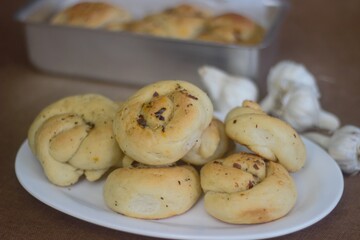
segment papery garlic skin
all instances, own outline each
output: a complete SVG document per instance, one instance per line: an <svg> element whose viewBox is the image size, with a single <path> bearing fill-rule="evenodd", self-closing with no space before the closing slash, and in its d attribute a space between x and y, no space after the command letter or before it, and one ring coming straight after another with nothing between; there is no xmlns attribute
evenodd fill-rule
<svg viewBox="0 0 360 240"><path fill-rule="evenodd" d="M360 170L360 128L351 125L347 125L336 131L330 140L328 148L329 154L336 160L340 167L345 173L352 174L357 174Z"/></svg>
<svg viewBox="0 0 360 240"><path fill-rule="evenodd" d="M201 77L202 82L208 91L217 112L218 112L222 115L224 115L234 108L234 107L241 106L243 101L246 100L257 101L258 97L258 89L255 83L249 79L243 77L237 76L232 76L217 68L209 66L204 66L199 69L199 74Z"/></svg>
<svg viewBox="0 0 360 240"><path fill-rule="evenodd" d="M317 99L311 91L308 91L308 87L301 87L300 89L296 89L287 93L281 100L282 104L282 108L281 108L274 114L281 117L293 127L298 131L302 131L312 126L318 122L317 116L320 109L319 103L318 103Z"/></svg>
<svg viewBox="0 0 360 240"><path fill-rule="evenodd" d="M360 128L350 125L346 125L336 130L332 136L326 136L322 134L313 132L304 134L304 136L317 143L326 150L327 150L330 156L336 161L343 172L352 175L354 175L360 172Z"/></svg>
<svg viewBox="0 0 360 240"><path fill-rule="evenodd" d="M261 103L261 107L265 112L269 112L275 109L275 110L281 107L281 100L288 92L301 86L309 87L316 97L321 97L314 77L303 65L290 61L281 61L272 68L271 69L268 76L267 81L268 94Z"/></svg>
<svg viewBox="0 0 360 240"><path fill-rule="evenodd" d="M336 130L339 127L340 123L339 119L334 115L321 109L321 107L317 97L313 93L310 88L305 86L302 86L296 89L293 89L286 94L281 100L282 107L272 114L280 117L287 122L298 131L301 132L314 127L319 128L326 129L332 131Z"/></svg>
<svg viewBox="0 0 360 240"><path fill-rule="evenodd" d="M290 124L294 128L298 131L301 132L314 127L332 131L336 130L340 125L340 121L337 116L322 109L319 101L320 95L314 76L302 65L289 61L284 61L279 63L271 69L267 80L268 86L268 95L262 100L261 105L262 109L266 112L284 120Z"/></svg>

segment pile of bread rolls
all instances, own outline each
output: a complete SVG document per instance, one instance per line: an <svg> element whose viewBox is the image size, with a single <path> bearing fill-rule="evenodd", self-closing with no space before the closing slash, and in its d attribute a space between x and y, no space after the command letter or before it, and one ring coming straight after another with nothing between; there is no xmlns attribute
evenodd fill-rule
<svg viewBox="0 0 360 240"><path fill-rule="evenodd" d="M161 37L192 40L207 41L230 44L247 44L251 45L260 43L263 40L265 32L264 28L252 20L244 16L234 12L229 12L218 15L214 15L208 11L199 7L188 4L183 4L169 8L159 12L148 15L140 19L133 19L132 14L122 7L102 2L80 2L64 9L56 13L51 19L51 24L91 28L99 28L112 31L124 31Z"/></svg>
<svg viewBox="0 0 360 240"><path fill-rule="evenodd" d="M106 179L103 188L103 195L106 205L115 212L131 217L145 219L161 219L185 213L204 195L205 210L212 216L224 222L239 224L249 224L267 222L283 217L293 208L297 198L296 186L289 172L299 171L304 165L306 157L305 147L298 133L284 122L265 114L255 102L247 101L227 114L224 122L214 117L213 105L206 93L189 82L176 80L167 80L153 83L142 88L120 104L98 94L89 94L66 97L48 106L39 113L29 129L28 138L31 150L41 164L49 181L55 185L68 186L77 182L83 174L90 181L96 181L102 177ZM248 147L249 152L238 152L235 147L236 143Z"/></svg>

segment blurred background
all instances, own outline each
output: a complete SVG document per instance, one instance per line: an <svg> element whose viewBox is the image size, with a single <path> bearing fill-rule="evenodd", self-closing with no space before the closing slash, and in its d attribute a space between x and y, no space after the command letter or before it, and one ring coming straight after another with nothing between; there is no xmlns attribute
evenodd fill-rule
<svg viewBox="0 0 360 240"><path fill-rule="evenodd" d="M0 172L0 192L3 198L0 204L0 239L39 239L44 236L53 239L78 239L91 237L95 239L153 239L145 237L141 238L135 235L122 233L89 224L56 211L34 199L21 187L16 178L14 170L14 161L18 148L26 138L28 127L37 113L47 104L67 95L89 92L98 92L119 101L129 96L135 89L131 86L107 82L99 83L90 79L50 74L38 70L29 61L23 24L15 20L16 12L30 2L25 0L3 0L0 7L0 104L1 108L0 127L0 157L4 160ZM321 0L304 1L300 0L289 0L290 7L281 26L279 34L276 40L269 67L283 60L291 60L302 64L315 76L321 95L320 101L323 108L339 117L342 125L351 124L360 127L360 52L360 0L333 1ZM331 214L318 223L306 229L277 239L360 239L358 194L360 190L359 175L353 177L345 176L345 191L340 203ZM267 93L266 78L268 71L261 71L258 82L262 98ZM63 225L68 226L64 230Z"/></svg>
<svg viewBox="0 0 360 240"><path fill-rule="evenodd" d="M311 1L289 0L290 8L281 26L278 38L276 40L272 58L269 66L273 65L282 60L291 60L302 64L315 76L322 95L321 103L325 109L338 115L344 123L360 125L360 115L351 113L360 103L359 97L360 65L360 29L355 25L360 22L360 2L355 0L341 1L331 1L317 0ZM1 40L0 49L1 53L0 62L1 86L4 88L8 72L11 76L16 77L15 73L43 77L47 74L37 70L30 64L27 53L23 24L15 20L15 13L29 2L24 0L14 0L12 1L5 1L0 9L0 32ZM265 83L268 72L262 71L259 81ZM262 96L266 93L266 84L259 84ZM355 87L345 87L346 84ZM59 76L47 76L50 78Z"/></svg>

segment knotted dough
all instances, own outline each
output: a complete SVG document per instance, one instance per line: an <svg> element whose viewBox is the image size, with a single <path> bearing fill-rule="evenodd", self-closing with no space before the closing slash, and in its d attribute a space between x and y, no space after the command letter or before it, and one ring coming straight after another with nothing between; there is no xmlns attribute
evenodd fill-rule
<svg viewBox="0 0 360 240"><path fill-rule="evenodd" d="M181 159L195 144L200 138L202 133L209 125L212 119L213 113L213 106L208 96L200 89L194 85L184 81L170 80L153 83L141 89L123 103L114 120L114 131L120 147L126 155L139 162L150 165L162 165L172 163Z"/></svg>
<svg viewBox="0 0 360 240"><path fill-rule="evenodd" d="M200 184L200 178L198 173L195 168L189 165L175 166L146 166L143 164L131 164L126 167L119 168L110 173L105 183L103 193L105 201L108 207L114 211L131 217L145 219L161 219L181 214L189 210L198 200L202 192Z"/></svg>
<svg viewBox="0 0 360 240"><path fill-rule="evenodd" d="M123 155L115 139L112 127L113 121L118 105L109 99L97 94L87 94L67 97L60 100L48 106L41 111L32 123L28 132L28 139L31 150L40 162L49 181L60 186L67 186L76 183L80 177L84 174L89 181L94 181L98 179L111 167L119 163Z"/></svg>
<svg viewBox="0 0 360 240"><path fill-rule="evenodd" d="M230 152L235 149L235 145L233 141L229 138L227 136L225 132L225 127L223 122L215 118L214 117L210 124L203 132L200 139L196 143L192 149L181 159L187 162L196 165L203 165L208 162L212 160L217 159L222 157Z"/></svg>
<svg viewBox="0 0 360 240"><path fill-rule="evenodd" d="M247 147L254 152L266 159L278 162L284 166L289 171L294 172L299 170L304 166L306 158L306 151L304 143L296 131L289 125L285 122L277 118L267 115L260 107L257 103L250 101L244 101L242 106L235 108L228 113L225 120L225 130L228 136L235 141Z"/></svg>
<svg viewBox="0 0 360 240"><path fill-rule="evenodd" d="M254 154L241 152L228 156L227 158L215 160L206 164L201 170L200 174L201 178L201 186L205 193L204 202L206 211L215 218L228 223L239 224L251 224L268 222L285 216L293 207L296 201L297 195L296 187L293 180L286 169L280 164L271 161L267 161Z"/></svg>

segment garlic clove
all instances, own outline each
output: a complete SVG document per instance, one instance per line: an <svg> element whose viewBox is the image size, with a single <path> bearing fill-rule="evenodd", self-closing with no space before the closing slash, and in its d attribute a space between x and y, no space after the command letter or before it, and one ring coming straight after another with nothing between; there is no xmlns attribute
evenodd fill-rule
<svg viewBox="0 0 360 240"><path fill-rule="evenodd" d="M220 90L222 86L224 83L223 79L226 78L226 73L218 69L208 66L202 66L198 71L199 74L203 83L209 92L210 97L214 99L219 99L220 94Z"/></svg>
<svg viewBox="0 0 360 240"><path fill-rule="evenodd" d="M326 150L327 150L330 156L336 161L343 172L349 174L354 175L360 172L360 128L350 125L346 125L336 130L331 137L326 136L322 134L313 132L304 134L304 136L318 144Z"/></svg>
<svg viewBox="0 0 360 240"><path fill-rule="evenodd" d="M199 73L201 77L203 83L207 89L217 111L221 113L225 114L230 111L233 107L241 106L243 101L246 100L257 101L258 97L258 89L255 83L249 79L243 77L237 76L232 76L228 74L223 71L211 66L204 66L199 69Z"/></svg>
<svg viewBox="0 0 360 240"><path fill-rule="evenodd" d="M299 87L301 88L292 90L285 95L282 100L282 106L281 111L278 112L280 118L281 118L287 122L298 131L301 132L309 128L310 128L318 123L318 117L321 110L320 105L316 96L315 96L311 90L310 92L308 87Z"/></svg>
<svg viewBox="0 0 360 240"><path fill-rule="evenodd" d="M305 137L317 144L321 147L325 149L326 151L328 148L328 147L330 140L330 136L326 136L326 135L315 132L309 132L302 134Z"/></svg>
<svg viewBox="0 0 360 240"><path fill-rule="evenodd" d="M347 125L337 130L331 138L328 148L329 153L338 163L340 167L345 173L352 174L357 174L360 170L360 128L351 125Z"/></svg>
<svg viewBox="0 0 360 240"><path fill-rule="evenodd" d="M264 97L264 98L261 102L260 104L262 109L263 109L264 112L269 113L274 109L279 109L279 107L275 107L276 103L276 101L275 97L269 94L268 95Z"/></svg>
<svg viewBox="0 0 360 240"><path fill-rule="evenodd" d="M338 128L340 124L338 117L333 114L323 110L317 97L309 87L302 86L298 88L290 90L282 99L282 108L275 112L274 114L286 121L298 131L301 132L314 127L332 132Z"/></svg>
<svg viewBox="0 0 360 240"><path fill-rule="evenodd" d="M281 106L281 100L291 89L295 89L301 86L305 86L312 90L316 97L320 97L320 95L316 81L314 77L303 65L291 61L282 61L277 64L272 68L271 68L267 78L267 83L268 93L265 97L260 104L262 108L265 112L270 113L278 110Z"/></svg>
<svg viewBox="0 0 360 240"><path fill-rule="evenodd" d="M277 117L289 123L295 129L300 132L313 128L318 128L332 132L338 128L340 124L338 117L322 109L319 101L320 95L314 76L302 65L291 61L282 61L276 65L271 69L267 80L269 93L260 104L264 111Z"/></svg>
<svg viewBox="0 0 360 240"><path fill-rule="evenodd" d="M340 127L340 122L339 118L335 115L331 113L324 110L320 110L322 111L319 111L318 121L315 125L319 128L329 130L331 133Z"/></svg>
<svg viewBox="0 0 360 240"><path fill-rule="evenodd" d="M235 107L240 106L244 100L248 100L255 101L257 100L258 93L257 88L253 82L244 78L227 77L229 78L225 79L226 82L223 86L223 88L221 92L219 100L220 104L221 104L220 109L227 109L229 110Z"/></svg>
<svg viewBox="0 0 360 240"><path fill-rule="evenodd" d="M277 95L282 92L286 92L292 88L296 88L299 86L306 86L313 90L317 97L320 97L320 95L316 81L314 76L301 64L291 61L286 60L280 62L271 69L267 80L268 86L268 90L271 94L275 94Z"/></svg>

